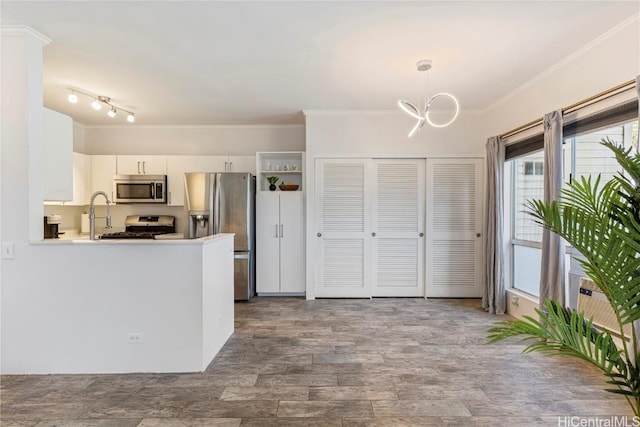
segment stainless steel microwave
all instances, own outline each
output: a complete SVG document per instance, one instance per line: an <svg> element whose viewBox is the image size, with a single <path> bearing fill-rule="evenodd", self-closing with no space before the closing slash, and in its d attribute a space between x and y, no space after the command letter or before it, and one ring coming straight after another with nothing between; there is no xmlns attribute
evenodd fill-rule
<svg viewBox="0 0 640 427"><path fill-rule="evenodd" d="M167 175L115 175L113 182L113 195L115 203L167 203Z"/></svg>

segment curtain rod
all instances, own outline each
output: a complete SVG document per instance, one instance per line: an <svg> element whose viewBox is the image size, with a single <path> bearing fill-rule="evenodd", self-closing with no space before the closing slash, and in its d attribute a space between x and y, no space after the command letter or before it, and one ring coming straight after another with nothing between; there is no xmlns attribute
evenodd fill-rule
<svg viewBox="0 0 640 427"><path fill-rule="evenodd" d="M562 111L563 114L575 111L592 103L597 100L605 99L632 88L635 87L636 81L633 79L609 89L563 108ZM543 118L539 118L511 130L500 135L501 138L506 138L537 126L543 123Z"/></svg>

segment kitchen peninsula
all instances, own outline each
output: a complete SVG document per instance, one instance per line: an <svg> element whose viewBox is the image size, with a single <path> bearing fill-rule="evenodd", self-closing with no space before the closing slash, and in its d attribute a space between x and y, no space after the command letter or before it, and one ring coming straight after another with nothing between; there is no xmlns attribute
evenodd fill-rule
<svg viewBox="0 0 640 427"><path fill-rule="evenodd" d="M28 275L31 285L24 290L28 295L13 295L17 300L30 300L30 308L6 305L9 310L16 310L10 317L22 324L4 333L21 335L2 338L12 341L12 348L3 348L3 373L104 373L127 372L191 372L204 370L233 332L234 313L233 276L233 234L221 234L193 240L94 240L48 240L30 243L30 249L42 263Z"/></svg>

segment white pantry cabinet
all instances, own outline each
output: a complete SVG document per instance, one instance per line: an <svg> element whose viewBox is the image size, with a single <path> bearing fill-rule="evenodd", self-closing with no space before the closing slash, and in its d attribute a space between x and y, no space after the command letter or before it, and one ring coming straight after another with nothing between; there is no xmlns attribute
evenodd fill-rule
<svg viewBox="0 0 640 427"><path fill-rule="evenodd" d="M256 286L258 294L272 294L276 293L303 294L305 290L305 279L303 193L298 191L284 192L279 191L269 192L259 191L256 197Z"/></svg>
<svg viewBox="0 0 640 427"><path fill-rule="evenodd" d="M91 155L91 173L89 197L96 191L104 191L109 195L111 202L113 199L113 178L116 173L116 155ZM104 198L100 197L95 200L95 205L106 205Z"/></svg>
<svg viewBox="0 0 640 427"><path fill-rule="evenodd" d="M156 175L163 175L167 174L167 156L148 156L126 155L117 155L117 174L122 175L135 175L139 174Z"/></svg>
<svg viewBox="0 0 640 427"><path fill-rule="evenodd" d="M69 117L44 107L43 116L44 140L44 187L43 199L46 201L68 201L73 200L73 120Z"/></svg>

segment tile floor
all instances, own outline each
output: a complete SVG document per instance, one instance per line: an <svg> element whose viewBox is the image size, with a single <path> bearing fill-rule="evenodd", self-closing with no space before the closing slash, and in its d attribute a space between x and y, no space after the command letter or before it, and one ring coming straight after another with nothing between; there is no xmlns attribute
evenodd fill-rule
<svg viewBox="0 0 640 427"><path fill-rule="evenodd" d="M345 426L568 426L575 420L631 416L624 398L603 391L606 379L594 368L578 360L521 354L522 344L513 343L485 346L487 328L500 318L481 311L479 300L411 299L335 300L306 301L299 298L258 298L248 303L236 303L236 332L205 372L192 374L2 376L0 424L4 427L31 426L63 427L254 426Z"/></svg>

